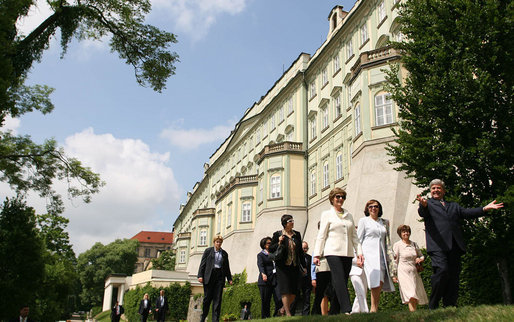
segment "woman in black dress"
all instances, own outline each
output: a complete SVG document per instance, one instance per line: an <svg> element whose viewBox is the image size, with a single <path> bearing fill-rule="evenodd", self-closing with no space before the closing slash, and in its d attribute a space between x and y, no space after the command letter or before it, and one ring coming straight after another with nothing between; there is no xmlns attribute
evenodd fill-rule
<svg viewBox="0 0 514 322"><path fill-rule="evenodd" d="M301 234L297 231L293 230L294 222L292 215L285 214L281 218L283 229L275 232L273 236L270 248L271 253L275 252L280 245L283 252L283 256L279 256L275 261L277 272L278 287L282 298L283 307L286 315L291 317L290 306L295 298L299 283L299 278L307 273L305 259L303 255Z"/></svg>

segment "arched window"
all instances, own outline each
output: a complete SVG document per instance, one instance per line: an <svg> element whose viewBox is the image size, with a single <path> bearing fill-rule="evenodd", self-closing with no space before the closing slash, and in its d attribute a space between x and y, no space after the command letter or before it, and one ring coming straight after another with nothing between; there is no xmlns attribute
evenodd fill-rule
<svg viewBox="0 0 514 322"><path fill-rule="evenodd" d="M275 198L280 198L281 196L281 176L278 174L274 175L273 175L270 180L270 196L272 199Z"/></svg>
<svg viewBox="0 0 514 322"><path fill-rule="evenodd" d="M383 93L375 96L375 125L378 126L393 123L392 101L389 93Z"/></svg>

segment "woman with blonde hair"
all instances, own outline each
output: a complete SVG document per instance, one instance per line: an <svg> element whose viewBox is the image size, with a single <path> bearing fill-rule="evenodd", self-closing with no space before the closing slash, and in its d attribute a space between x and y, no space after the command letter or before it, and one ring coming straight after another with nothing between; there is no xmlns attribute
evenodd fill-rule
<svg viewBox="0 0 514 322"><path fill-rule="evenodd" d="M343 189L336 187L329 193L329 200L332 206L329 210L325 211L321 214L321 221L315 245L313 256L313 263L318 266L322 255L326 258L330 268L332 283L340 305L340 312L350 314L352 309L347 286L349 274L351 269L354 250L357 255L358 263L360 267L363 261L361 245L358 240L352 215L347 210L342 207L346 198L346 193Z"/></svg>

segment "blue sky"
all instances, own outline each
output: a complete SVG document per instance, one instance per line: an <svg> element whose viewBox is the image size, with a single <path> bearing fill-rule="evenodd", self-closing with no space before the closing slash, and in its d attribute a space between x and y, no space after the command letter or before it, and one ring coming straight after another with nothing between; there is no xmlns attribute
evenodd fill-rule
<svg viewBox="0 0 514 322"><path fill-rule="evenodd" d="M41 61L33 67L27 82L48 85L57 89L51 97L56 109L49 115L32 113L15 120L9 120L6 127L18 133L31 135L38 143L53 136L72 155L77 157L100 174L107 184L91 203L86 205L76 200L68 203L65 215L71 219L68 230L77 255L97 242L108 243L117 238L129 238L142 230L170 231L177 216L180 203L185 203L186 194L203 175L203 165L222 142L247 108L264 95L301 52L313 54L326 38L328 31L328 14L335 5L342 5L348 12L355 1L294 0L152 0L153 9L146 22L178 35L178 43L171 48L181 56L175 74L168 80L166 89L160 94L137 85L132 68L110 52L107 42L72 42L64 59L60 59L61 51L55 39ZM38 1L39 5L30 18L20 23L20 31L26 33L50 14L43 1ZM43 210L45 201L30 197L30 203ZM0 191L8 194L6 186L0 186Z"/></svg>

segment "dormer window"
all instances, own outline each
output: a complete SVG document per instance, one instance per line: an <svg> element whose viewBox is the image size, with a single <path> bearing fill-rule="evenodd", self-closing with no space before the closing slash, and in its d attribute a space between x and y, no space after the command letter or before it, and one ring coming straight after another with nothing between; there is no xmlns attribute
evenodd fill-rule
<svg viewBox="0 0 514 322"><path fill-rule="evenodd" d="M331 18L332 24L331 29L333 32L336 28L337 24L337 13L334 13L332 16L332 20Z"/></svg>

